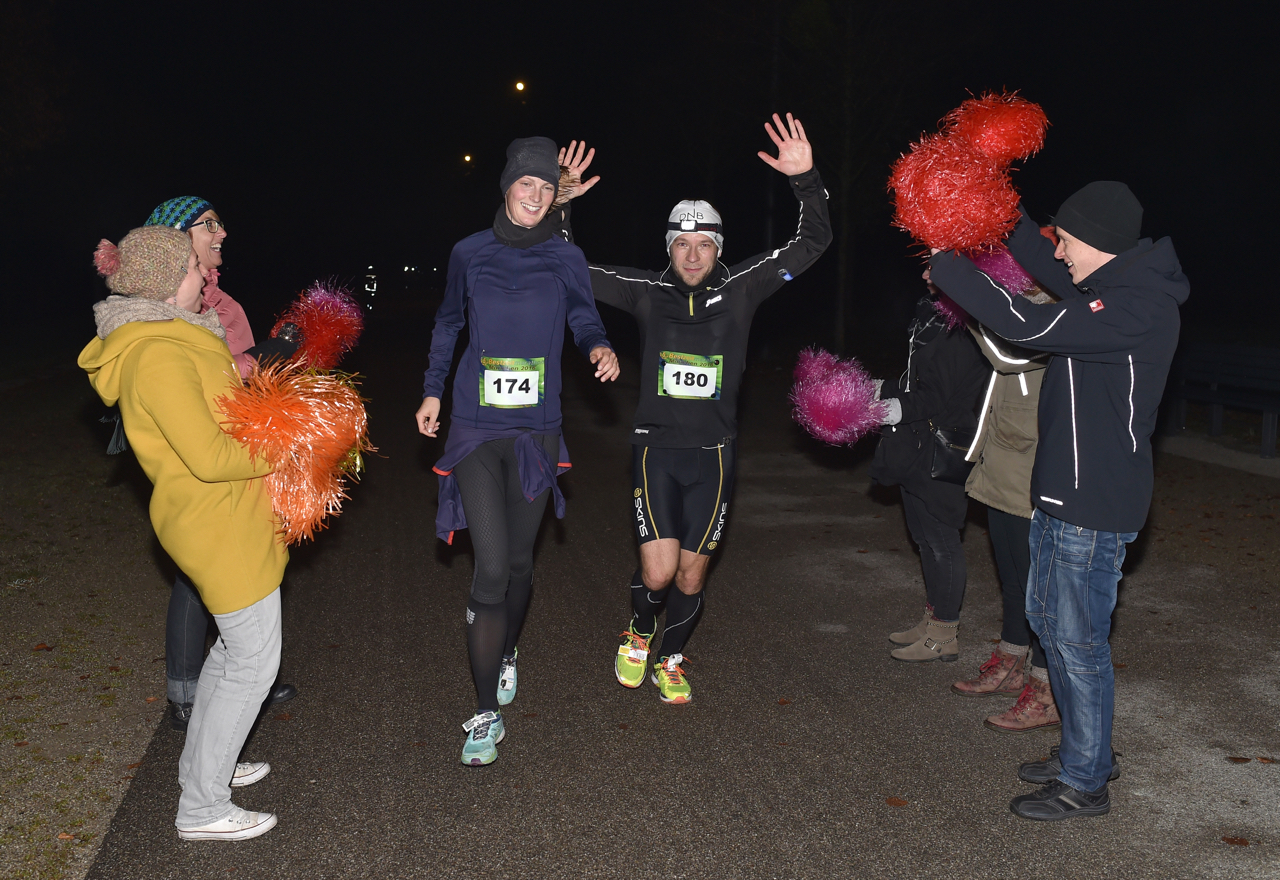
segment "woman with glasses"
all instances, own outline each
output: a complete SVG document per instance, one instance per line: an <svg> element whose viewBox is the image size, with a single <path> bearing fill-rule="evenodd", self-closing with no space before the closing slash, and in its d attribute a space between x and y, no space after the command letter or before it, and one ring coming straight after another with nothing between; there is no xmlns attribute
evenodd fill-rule
<svg viewBox="0 0 1280 880"><path fill-rule="evenodd" d="M298 346L280 336L257 346L244 309L219 287L219 268L223 261L222 248L227 236L226 227L211 203L199 197L184 196L171 199L156 207L144 225L170 227L187 234L203 281L201 313L215 312L225 333L225 340L241 377L247 376L256 368L260 358L275 356L289 357ZM166 674L171 726L178 731L187 731L203 663L209 618L199 595L186 575L179 569L173 585L166 624ZM264 704L271 705L292 699L298 692L294 685L275 682Z"/></svg>
<svg viewBox="0 0 1280 880"><path fill-rule="evenodd" d="M435 467L440 483L437 535L451 543L454 530L469 527L475 554L475 572L466 614L468 651L478 700L477 713L462 726L468 735L460 759L465 766L492 764L506 731L500 708L512 702L516 692L516 644L530 599L534 544L549 495L555 499L557 516L562 516L564 503L554 479L570 465L561 435L561 352L566 321L580 350L596 367L595 376L603 381L616 379L620 369L594 303L586 261L580 249L552 233L551 223L541 223L556 199L560 170L555 143L537 136L512 141L499 185L505 197L491 228L465 238L455 246L450 259L444 300L436 315L422 404L416 414L417 429L426 436L437 437L443 392L460 329L469 326L469 341L453 384L450 428L443 455Z"/></svg>

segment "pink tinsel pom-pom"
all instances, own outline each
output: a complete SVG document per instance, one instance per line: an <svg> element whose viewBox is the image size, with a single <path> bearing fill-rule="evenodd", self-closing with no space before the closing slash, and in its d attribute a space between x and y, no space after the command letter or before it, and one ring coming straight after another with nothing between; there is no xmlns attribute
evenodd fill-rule
<svg viewBox="0 0 1280 880"><path fill-rule="evenodd" d="M949 331L965 324L970 316L956 303L943 293L939 292L933 304L935 312L943 318Z"/></svg>
<svg viewBox="0 0 1280 880"><path fill-rule="evenodd" d="M942 131L946 134L966 139L979 151L995 161L1006 165L1016 159L1025 159L1042 149L1049 123L1043 109L1038 105L1020 97L1015 92L1004 94L986 93L980 97L968 99L944 118Z"/></svg>
<svg viewBox="0 0 1280 880"><path fill-rule="evenodd" d="M875 399L875 383L856 359L843 360L823 350L811 348L800 353L794 375L796 382L789 395L794 406L793 419L815 438L833 445L850 445L882 424L884 403Z"/></svg>
<svg viewBox="0 0 1280 880"><path fill-rule="evenodd" d="M100 276L107 277L114 274L119 270L121 263L119 249L115 244L106 239L102 239L96 247L93 257L95 266Z"/></svg>
<svg viewBox="0 0 1280 880"><path fill-rule="evenodd" d="M335 368L342 356L354 347L363 329L363 314L359 305L345 288L331 282L317 282L298 298L278 320L270 335L275 337L284 323L297 324L303 339L293 359L312 369L327 370Z"/></svg>
<svg viewBox="0 0 1280 880"><path fill-rule="evenodd" d="M1034 280L1016 260L1006 247L1001 246L989 251L982 250L966 254L983 273L1012 293L1022 294L1032 289L1037 284Z"/></svg>

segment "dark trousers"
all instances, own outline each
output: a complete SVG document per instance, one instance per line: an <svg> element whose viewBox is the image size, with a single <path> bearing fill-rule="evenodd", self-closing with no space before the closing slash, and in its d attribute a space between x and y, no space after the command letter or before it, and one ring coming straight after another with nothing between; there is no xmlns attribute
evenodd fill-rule
<svg viewBox="0 0 1280 880"><path fill-rule="evenodd" d="M912 540L919 546L927 599L934 609L934 616L940 620L953 621L959 619L966 583L966 566L959 529L947 525L932 515L922 499L903 489L902 494L905 517Z"/></svg>
<svg viewBox="0 0 1280 880"><path fill-rule="evenodd" d="M1030 645L1032 664L1043 669L1047 668L1045 655L1039 640L1030 629L1026 613L1026 593L1030 567L1030 555L1029 540L1031 519L1018 516L988 506L988 528L1001 585L1003 605L1003 619L1001 639L1014 645Z"/></svg>
<svg viewBox="0 0 1280 880"><path fill-rule="evenodd" d="M183 573L179 571L175 578L167 613L165 647L167 687L167 696L170 701L181 704L190 704L194 702L205 657L205 648L209 622L209 616L196 590Z"/></svg>

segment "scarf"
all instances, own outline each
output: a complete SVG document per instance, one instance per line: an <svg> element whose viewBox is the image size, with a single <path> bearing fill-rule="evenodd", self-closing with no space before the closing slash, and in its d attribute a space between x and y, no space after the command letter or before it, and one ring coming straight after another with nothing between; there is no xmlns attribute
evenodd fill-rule
<svg viewBox="0 0 1280 880"><path fill-rule="evenodd" d="M551 224L543 222L532 228L523 227L511 220L507 215L504 205L499 205L493 226L493 231L498 241L506 245L522 249L526 249L534 245L547 241L553 235L553 228Z"/></svg>
<svg viewBox="0 0 1280 880"><path fill-rule="evenodd" d="M203 314L193 313L175 304L138 297L113 295L95 304L93 308L99 337L105 339L116 329L130 322L180 320L205 329L225 340L225 332L216 311L211 310Z"/></svg>

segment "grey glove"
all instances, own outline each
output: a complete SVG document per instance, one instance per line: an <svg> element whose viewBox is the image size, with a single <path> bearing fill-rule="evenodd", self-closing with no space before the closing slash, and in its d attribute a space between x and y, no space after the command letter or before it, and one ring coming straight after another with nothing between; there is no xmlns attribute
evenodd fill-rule
<svg viewBox="0 0 1280 880"><path fill-rule="evenodd" d="M885 404L882 424L889 426L894 426L900 423L902 418L902 406L899 399L895 398L891 398L881 402Z"/></svg>

